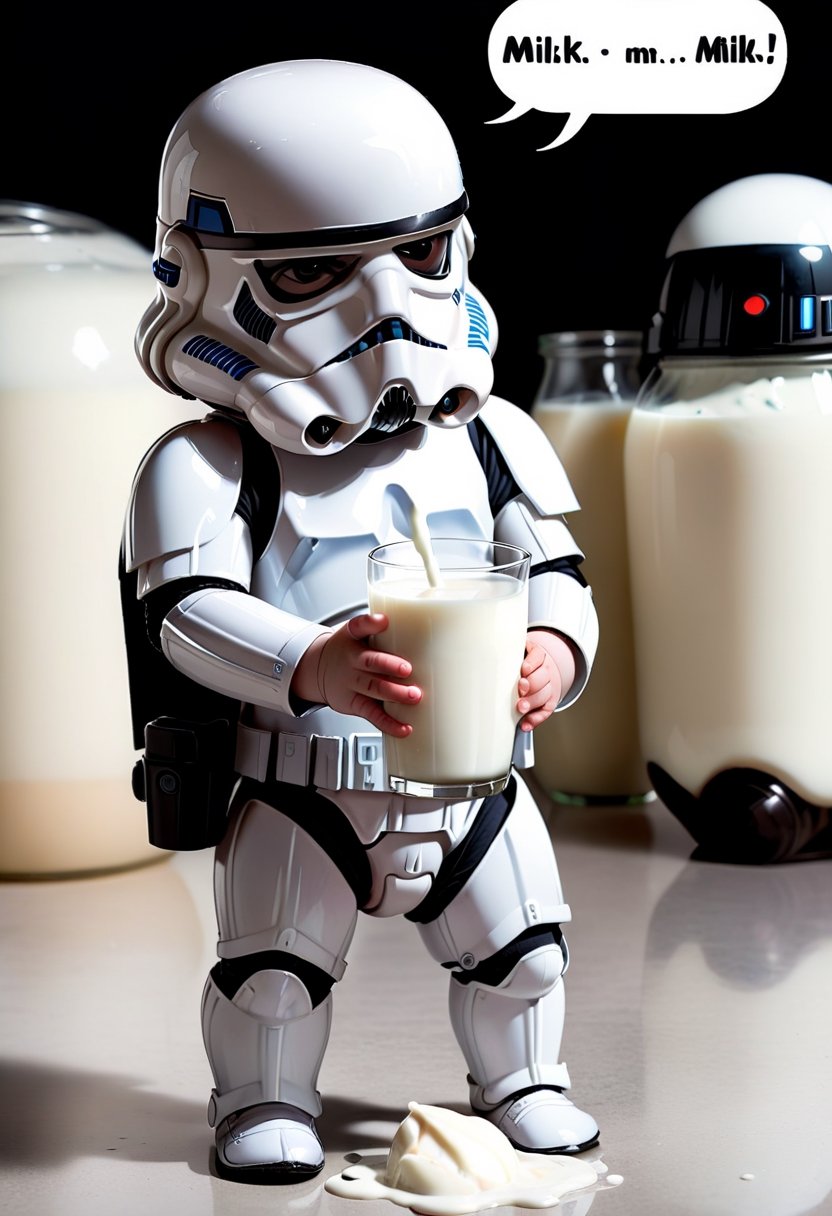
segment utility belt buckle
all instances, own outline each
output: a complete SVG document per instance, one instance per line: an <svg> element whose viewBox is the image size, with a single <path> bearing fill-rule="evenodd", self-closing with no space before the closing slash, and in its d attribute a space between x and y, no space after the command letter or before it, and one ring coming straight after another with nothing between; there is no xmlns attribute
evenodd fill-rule
<svg viewBox="0 0 832 1216"><path fill-rule="evenodd" d="M334 791L345 789L380 791L386 789L383 744L381 734L359 733L348 736L303 735L287 731L272 732L239 724L236 769L242 775L264 782L272 778L292 785L309 786Z"/></svg>

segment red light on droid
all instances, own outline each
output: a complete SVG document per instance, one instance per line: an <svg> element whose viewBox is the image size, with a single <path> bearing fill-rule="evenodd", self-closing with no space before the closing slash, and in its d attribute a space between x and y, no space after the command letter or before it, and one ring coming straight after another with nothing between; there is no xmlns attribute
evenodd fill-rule
<svg viewBox="0 0 832 1216"><path fill-rule="evenodd" d="M745 299L742 306L745 313L751 316L758 316L765 312L769 306L769 302L767 298L760 294L753 294Z"/></svg>

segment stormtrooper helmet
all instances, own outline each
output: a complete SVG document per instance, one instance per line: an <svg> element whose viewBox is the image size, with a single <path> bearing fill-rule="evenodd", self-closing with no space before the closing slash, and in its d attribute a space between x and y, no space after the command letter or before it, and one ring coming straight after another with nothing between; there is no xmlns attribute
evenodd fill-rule
<svg viewBox="0 0 832 1216"><path fill-rule="evenodd" d="M173 393L244 412L259 433L281 449L315 455L331 455L357 440L367 442L414 425L464 426L479 411L491 391L497 330L492 310L467 279L473 239L457 152L444 121L422 95L400 79L367 65L327 60L279 62L241 72L203 93L185 110L168 138L161 170L154 270L158 295L141 320L136 337L136 351L149 377Z"/></svg>

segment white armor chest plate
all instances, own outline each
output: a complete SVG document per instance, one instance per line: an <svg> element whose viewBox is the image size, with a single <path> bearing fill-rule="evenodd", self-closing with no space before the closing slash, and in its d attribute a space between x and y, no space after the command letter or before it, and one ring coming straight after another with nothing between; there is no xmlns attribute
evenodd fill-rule
<svg viewBox="0 0 832 1216"><path fill-rule="evenodd" d="M410 538L410 511L414 504L423 512L432 536L492 537L493 527L485 477L464 427L444 430L426 426L375 444L354 444L331 457L312 458L276 450L281 479L280 509L272 538L254 570L251 590L256 596L308 620L334 625L367 608L366 561L370 549L379 544Z"/></svg>

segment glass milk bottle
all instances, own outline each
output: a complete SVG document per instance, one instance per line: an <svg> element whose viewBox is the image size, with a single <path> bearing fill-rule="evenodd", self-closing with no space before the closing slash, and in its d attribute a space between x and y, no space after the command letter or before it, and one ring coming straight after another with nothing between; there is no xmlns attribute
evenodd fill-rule
<svg viewBox="0 0 832 1216"><path fill-rule="evenodd" d="M700 857L753 864L832 854L832 624L832 185L793 175L758 175L725 186L696 206L671 238L663 296L650 341L660 358L633 411L626 441L625 466L642 746L657 795L698 842Z"/></svg>
<svg viewBox="0 0 832 1216"><path fill-rule="evenodd" d="M552 443L567 472L582 509L567 521L586 557L582 570L593 589L600 625L599 649L590 681L579 700L565 712L553 716L534 732L535 778L546 791L561 800L613 802L640 800L651 791L638 740L623 477L623 445L630 412L639 387L643 335L636 331L603 330L546 334L539 339L539 350L545 361L544 373L531 413Z"/></svg>
<svg viewBox="0 0 832 1216"><path fill-rule="evenodd" d="M134 242L88 218L26 203L0 202L0 406L3 428L0 487L3 629L0 634L3 728L0 738L0 874L7 877L73 874L118 868L166 856L147 842L146 811L130 792L134 757L118 575L118 554L125 509L135 469L152 440L187 414L187 407L150 383L133 352L133 337L139 317L155 295L150 253Z"/></svg>

